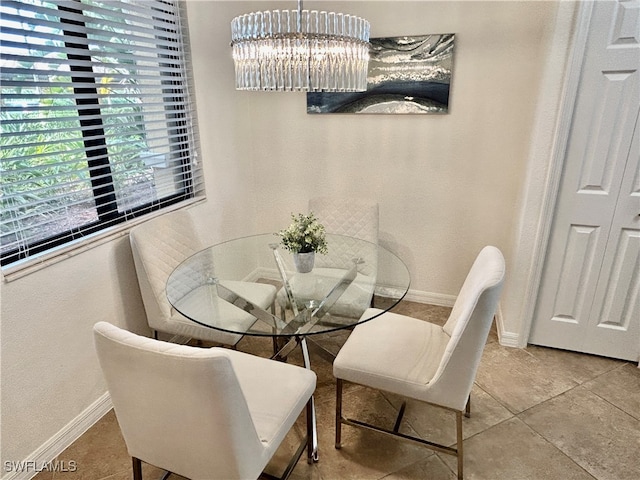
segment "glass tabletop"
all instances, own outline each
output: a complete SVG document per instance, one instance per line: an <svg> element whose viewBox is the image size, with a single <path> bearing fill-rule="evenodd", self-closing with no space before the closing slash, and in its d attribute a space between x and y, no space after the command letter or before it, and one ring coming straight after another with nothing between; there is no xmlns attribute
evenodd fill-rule
<svg viewBox="0 0 640 480"><path fill-rule="evenodd" d="M183 261L168 277L166 291L169 302L180 314L201 325L228 332L252 335L279 336L306 336L350 327L373 318L381 313L367 310L370 306L386 311L396 305L404 296L409 288L410 276L407 268L400 258L382 246L351 237L327 234L328 254L315 254L314 268L308 273L297 273L292 254L279 245L279 237L273 233L238 238L206 248ZM275 291L275 308L262 301L264 297L272 298Z"/></svg>

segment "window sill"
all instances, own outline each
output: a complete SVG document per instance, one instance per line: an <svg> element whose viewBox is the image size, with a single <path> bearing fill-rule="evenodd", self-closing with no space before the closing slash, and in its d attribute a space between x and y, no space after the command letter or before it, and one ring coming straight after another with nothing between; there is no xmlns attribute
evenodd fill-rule
<svg viewBox="0 0 640 480"><path fill-rule="evenodd" d="M123 223L69 243L38 255L16 262L1 268L1 277L3 282L11 282L69 258L77 255L127 235L132 228L137 225L157 216L162 215L170 211L186 208L205 201L205 197L198 197L175 205L171 208L164 208L151 214Z"/></svg>

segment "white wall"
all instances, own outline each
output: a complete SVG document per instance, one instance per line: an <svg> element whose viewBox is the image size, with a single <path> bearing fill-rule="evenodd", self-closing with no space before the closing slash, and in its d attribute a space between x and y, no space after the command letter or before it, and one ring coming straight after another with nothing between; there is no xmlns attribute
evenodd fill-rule
<svg viewBox="0 0 640 480"><path fill-rule="evenodd" d="M254 231L274 231L288 224L290 212L305 211L308 198L318 194L374 196L380 201L382 243L402 257L411 269L412 289L408 298L447 302L456 294L475 255L486 243L501 247L509 265L515 265L514 253L527 258L532 246L523 244L532 232L539 206L522 218L522 207L544 188L544 174L549 152L574 6L563 2L568 13L557 27L567 34L554 37L557 2L401 1L316 2L308 8L333 9L363 16L372 23L372 36L436 33L456 33L454 69L448 116L307 115L304 93L265 93L232 91L233 66L227 44L229 23L236 14L274 7L263 2L218 2L196 1L189 4L197 78L207 80L197 85L200 125L213 135L202 135L205 160L232 166L244 184L256 185L242 201L256 219ZM512 336L520 334L520 291L512 292L516 302L507 302L502 330ZM535 164L530 163L535 130L542 145L536 152ZM551 72L544 71L551 54L559 59ZM218 105L223 105L227 124L219 125ZM275 7L292 8L291 2L276 2ZM518 288L523 289L527 279L518 279ZM215 167L212 176L227 174ZM560 42L551 49L550 40ZM214 153L222 145L222 156ZM542 103L546 111L535 110Z"/></svg>
<svg viewBox="0 0 640 480"><path fill-rule="evenodd" d="M102 320L114 322L138 332L148 332L143 316L130 250L125 237L119 241L106 244L17 280L2 284L2 322L1 326L2 356L1 396L2 460L21 460L55 434L106 391L93 349L91 328L95 322Z"/></svg>
<svg viewBox="0 0 640 480"><path fill-rule="evenodd" d="M485 244L498 245L511 263L521 226L521 191L526 182L536 111L557 5L552 2L313 2L312 8L334 9L365 16L373 24L373 36L456 32L455 68L448 116L307 116L304 94L260 94L234 91L229 44L229 22L234 15L257 9L292 8L292 2L231 2L191 1L188 6L196 80L196 90L208 202L195 207L201 228L215 241L251 233L274 231L288 225L290 211L304 211L309 197L318 194L375 196L380 202L382 243L405 259L412 273L412 293L416 299L455 295L476 252ZM139 332L147 331L126 236L2 285L1 364L1 461L25 459L83 414L106 390L93 351L91 328L96 321L107 320ZM508 317L507 330L517 332L523 320ZM566 43L560 42L553 51L566 51Z"/></svg>

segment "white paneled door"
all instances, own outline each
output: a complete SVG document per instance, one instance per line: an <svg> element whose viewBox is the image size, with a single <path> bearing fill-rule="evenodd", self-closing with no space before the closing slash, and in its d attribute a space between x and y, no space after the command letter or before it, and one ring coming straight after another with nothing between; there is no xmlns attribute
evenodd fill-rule
<svg viewBox="0 0 640 480"><path fill-rule="evenodd" d="M640 124L640 0L594 2L585 54L567 147L562 179L529 343L636 361L640 358Z"/></svg>

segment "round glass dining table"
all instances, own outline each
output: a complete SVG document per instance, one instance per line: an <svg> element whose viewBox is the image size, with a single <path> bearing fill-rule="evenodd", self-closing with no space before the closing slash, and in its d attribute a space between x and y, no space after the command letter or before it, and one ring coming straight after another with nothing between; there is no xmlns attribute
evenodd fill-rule
<svg viewBox="0 0 640 480"><path fill-rule="evenodd" d="M214 329L244 335L271 336L274 340L274 359L285 359L294 348L301 346L305 368L311 368L307 339L330 362L333 355L312 340L312 336L351 327L374 318L395 306L405 295L410 285L410 276L407 268L400 258L382 246L351 237L327 234L328 254L315 254L314 265L311 271L302 274L296 270L293 255L280 247L278 235L263 234L235 239L205 248L180 263L168 277L166 291L169 302L180 314L201 325ZM315 412L312 399L312 458L318 461L318 442ZM265 288L256 289L256 284L271 284L269 300L275 295L275 300L268 306L256 299Z"/></svg>
<svg viewBox="0 0 640 480"><path fill-rule="evenodd" d="M399 257L384 247L355 238L337 235L327 235L328 254L315 254L314 268L309 273L297 273L292 253L280 247L278 235L262 234L234 239L205 248L180 263L167 279L166 291L169 302L180 314L201 325L218 330L245 335L299 337L325 333L354 326L358 323L370 320L393 307L403 298L409 288L410 276L407 268ZM277 290L276 303L278 308L264 309L252 301L252 285L256 283L273 284ZM241 317L220 315L220 302L230 303L249 314ZM371 305L381 310L368 310Z"/></svg>

